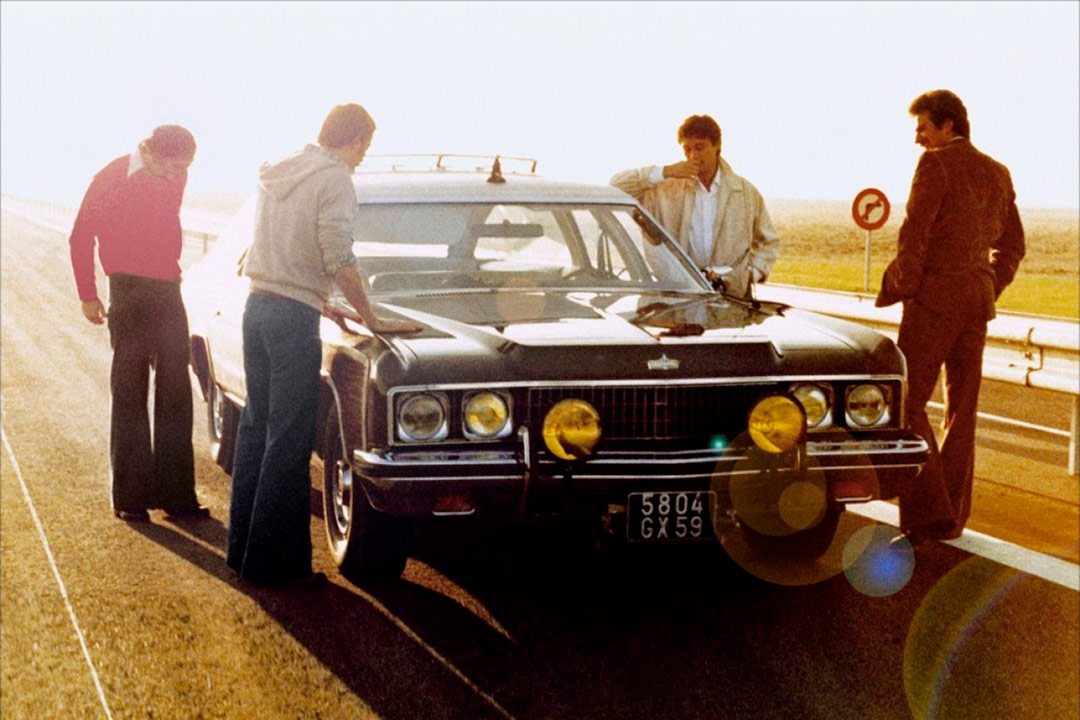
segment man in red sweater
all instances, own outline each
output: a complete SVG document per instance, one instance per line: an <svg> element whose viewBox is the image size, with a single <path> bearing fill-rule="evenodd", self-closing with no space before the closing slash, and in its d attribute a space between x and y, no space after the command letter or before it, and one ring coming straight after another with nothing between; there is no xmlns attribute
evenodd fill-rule
<svg viewBox="0 0 1080 720"><path fill-rule="evenodd" d="M116 516L128 522L148 522L150 508L163 508L171 518L208 517L209 511L199 505L195 495L192 438L192 397L188 370L189 342L187 319L180 292L182 232L178 213L196 145L192 134L182 126L159 126L133 153L116 159L95 175L83 199L70 236L70 255L83 315L95 325L107 322L113 354L110 383L112 400L110 446L112 507ZM94 256L95 243L103 271L108 278L108 313L97 293ZM153 433L148 412L149 370L154 369L154 412Z"/></svg>

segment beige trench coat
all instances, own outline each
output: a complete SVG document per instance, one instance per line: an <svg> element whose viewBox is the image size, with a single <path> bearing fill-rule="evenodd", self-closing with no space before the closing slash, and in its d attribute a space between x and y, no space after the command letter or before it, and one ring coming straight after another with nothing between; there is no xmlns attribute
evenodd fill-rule
<svg viewBox="0 0 1080 720"><path fill-rule="evenodd" d="M704 265L726 265L734 268L729 280L729 293L749 297L752 281L752 269L757 271L758 283L767 278L777 258L780 242L779 237L773 226L761 195L754 185L735 173L724 159L720 158L720 187L717 197L718 205L714 229L711 256ZM649 183L654 166L621 171L612 177L611 184L636 198L642 205L677 241L690 256L691 217L693 210L696 179L667 179L655 185Z"/></svg>

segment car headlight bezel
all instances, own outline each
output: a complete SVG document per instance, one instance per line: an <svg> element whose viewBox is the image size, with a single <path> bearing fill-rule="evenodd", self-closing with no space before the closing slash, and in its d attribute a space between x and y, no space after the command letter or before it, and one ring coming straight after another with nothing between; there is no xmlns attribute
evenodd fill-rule
<svg viewBox="0 0 1080 720"><path fill-rule="evenodd" d="M827 384L807 382L793 384L789 389L790 394L803 406L806 417L807 431L818 431L827 429L833 426L834 392L832 386Z"/></svg>
<svg viewBox="0 0 1080 720"><path fill-rule="evenodd" d="M399 440L410 443L429 442L436 442L446 439L449 434L449 399L445 392L418 392L400 396L396 400L396 410L395 415L397 435ZM415 407L420 403L429 403L428 412L432 412L437 409L437 419L425 423L432 427L428 430L417 432L418 420L409 416L421 412L421 408Z"/></svg>
<svg viewBox="0 0 1080 720"><path fill-rule="evenodd" d="M850 429L871 429L883 427L889 425L892 419L891 407L892 403L892 388L885 384L868 382L850 385L845 390L845 419ZM869 393L870 399L859 399L861 393ZM872 405L874 409L869 412L864 409ZM873 399L876 394L877 400Z"/></svg>
<svg viewBox="0 0 1080 720"><path fill-rule="evenodd" d="M508 436L513 429L512 406L512 399L509 394L487 390L480 390L464 394L462 398L461 426L463 436L469 440L479 441L496 440ZM485 418L480 415L494 413L497 417L485 425ZM486 407L475 407L482 404Z"/></svg>

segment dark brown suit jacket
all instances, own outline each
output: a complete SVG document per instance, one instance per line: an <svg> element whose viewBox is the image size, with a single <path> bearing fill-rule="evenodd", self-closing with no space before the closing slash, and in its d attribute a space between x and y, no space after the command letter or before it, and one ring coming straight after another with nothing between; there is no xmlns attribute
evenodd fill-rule
<svg viewBox="0 0 1080 720"><path fill-rule="evenodd" d="M982 314L987 321L994 316L994 301L1012 280L1025 251L1024 235L1015 200L1015 194L1007 168L979 151L966 139L958 139L941 148L924 152L916 170L906 208L906 216L899 233L897 255L885 272L875 305L886 306L901 301L914 300L943 314L956 315Z"/></svg>

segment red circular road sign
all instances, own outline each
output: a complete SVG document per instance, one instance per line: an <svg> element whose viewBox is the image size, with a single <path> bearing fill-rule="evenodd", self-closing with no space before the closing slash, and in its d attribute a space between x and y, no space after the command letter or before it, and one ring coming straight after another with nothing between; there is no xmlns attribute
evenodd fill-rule
<svg viewBox="0 0 1080 720"><path fill-rule="evenodd" d="M876 188L867 188L857 193L852 206L852 215L857 225L866 230L876 230L883 226L889 218L890 205L884 193Z"/></svg>

